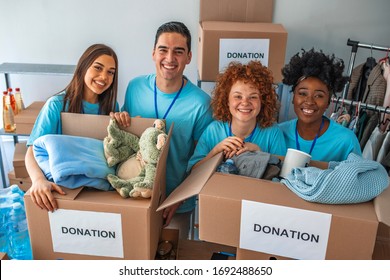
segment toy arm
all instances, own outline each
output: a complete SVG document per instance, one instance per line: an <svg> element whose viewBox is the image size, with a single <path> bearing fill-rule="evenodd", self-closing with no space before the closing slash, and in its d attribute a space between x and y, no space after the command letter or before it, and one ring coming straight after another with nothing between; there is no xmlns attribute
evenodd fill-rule
<svg viewBox="0 0 390 280"><path fill-rule="evenodd" d="M158 150L162 150L161 149L165 144L167 140L167 137L169 137L165 134L159 134L157 138L157 142L156 146Z"/></svg>

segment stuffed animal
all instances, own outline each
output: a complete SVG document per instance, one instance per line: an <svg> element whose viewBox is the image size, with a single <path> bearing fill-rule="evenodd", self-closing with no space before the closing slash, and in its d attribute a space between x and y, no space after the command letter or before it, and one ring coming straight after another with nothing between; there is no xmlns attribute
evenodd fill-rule
<svg viewBox="0 0 390 280"><path fill-rule="evenodd" d="M133 134L120 129L116 123L115 119L111 119L108 129L109 134L108 139L104 141L104 148L106 157L108 163L119 163L117 168L116 175L110 174L107 178L110 183L118 192L123 198L134 197L151 198L152 192L156 170L156 166L163 147L165 145L167 138L165 131L165 122L159 119L155 120L153 127L147 128L139 138Z"/></svg>

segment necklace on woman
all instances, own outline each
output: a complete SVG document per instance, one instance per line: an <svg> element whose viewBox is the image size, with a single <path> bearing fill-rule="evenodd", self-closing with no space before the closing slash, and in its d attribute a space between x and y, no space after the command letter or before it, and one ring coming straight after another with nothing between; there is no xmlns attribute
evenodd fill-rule
<svg viewBox="0 0 390 280"><path fill-rule="evenodd" d="M319 129L312 143L309 153L311 155L312 152L317 140L324 125L324 118L322 118L322 121ZM298 138L298 133L297 126L296 124L295 134L296 142L296 146L298 150L300 150L300 146Z"/></svg>

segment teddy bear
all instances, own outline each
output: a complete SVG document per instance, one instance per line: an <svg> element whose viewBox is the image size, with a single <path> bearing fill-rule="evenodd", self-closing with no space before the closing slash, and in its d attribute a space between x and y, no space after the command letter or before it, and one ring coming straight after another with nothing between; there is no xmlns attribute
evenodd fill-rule
<svg viewBox="0 0 390 280"><path fill-rule="evenodd" d="M115 119L111 119L108 128L108 135L104 140L104 151L108 164L118 164L116 172L116 175L110 174L106 177L113 187L124 198L132 197L151 198L157 163L163 147L167 140L167 135L165 131L165 122L160 119L155 120L153 127L148 128L143 132L139 138L133 134L120 129L117 124Z"/></svg>

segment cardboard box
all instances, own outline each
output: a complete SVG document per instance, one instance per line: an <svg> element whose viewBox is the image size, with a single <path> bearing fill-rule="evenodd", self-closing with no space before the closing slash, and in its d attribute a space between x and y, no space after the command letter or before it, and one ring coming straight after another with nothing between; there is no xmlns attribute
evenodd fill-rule
<svg viewBox="0 0 390 280"><path fill-rule="evenodd" d="M34 102L30 105L24 110L14 117L15 122L16 126L16 133L20 135L29 135L31 132L36 119L41 109L45 103L45 102L41 101L38 101Z"/></svg>
<svg viewBox="0 0 390 280"><path fill-rule="evenodd" d="M274 0L200 0L200 21L221 21L244 22L272 22L273 14Z"/></svg>
<svg viewBox="0 0 390 280"><path fill-rule="evenodd" d="M202 21L199 26L198 55L198 70L199 80L204 81L215 81L219 72L222 72L229 62L234 61L239 61L243 63L247 63L251 60L259 60L272 71L275 83L282 81L281 69L284 66L287 41L287 32L281 24L267 23L255 23L216 21Z"/></svg>
<svg viewBox="0 0 390 280"><path fill-rule="evenodd" d="M390 227L388 226L390 223L390 189L388 188L379 196L374 200L374 206L377 211L381 216L379 218L380 221L377 234L376 241L374 249L373 258L375 260L390 260Z"/></svg>
<svg viewBox="0 0 390 280"><path fill-rule="evenodd" d="M162 213L155 211L165 197L165 179L166 161L169 148L169 142L172 131L172 126L168 134L168 140L163 149L158 164L151 199L124 199L115 191L102 191L88 188L66 189L66 195L55 194L59 209L52 213L42 210L33 203L28 191L25 196L26 213L34 259L154 259L162 227ZM107 127L109 123L109 116L86 115L66 113L61 113L63 134L91 137L102 140L107 134ZM155 119L133 118L131 126L127 130L139 136L147 128L152 126Z"/></svg>
<svg viewBox="0 0 390 280"><path fill-rule="evenodd" d="M13 170L8 173L9 182L11 186L12 185L15 184L19 186L19 188L23 190L25 193L31 187L32 183L31 178L29 177L20 178L15 176L15 174L14 170Z"/></svg>
<svg viewBox="0 0 390 280"><path fill-rule="evenodd" d="M9 260L8 255L6 253L2 252L0 252L0 260Z"/></svg>
<svg viewBox="0 0 390 280"><path fill-rule="evenodd" d="M380 195L386 203L375 199L376 207L372 201L364 203L347 205L331 205L306 202L281 183L228 174L214 172L222 159L222 155L217 155L192 171L191 175L165 200L158 210L197 194L199 195L199 239L253 251L249 246L269 246L268 251L257 251L275 256L298 259L372 259L379 221L388 225L385 218L390 216L383 204L389 205L389 189ZM274 235L273 243L263 244L271 231ZM310 164L323 169L326 163L315 162ZM262 211L246 211L252 207L261 207ZM268 219L273 219L273 225L261 224ZM259 219L258 223L248 223L247 219ZM237 259L243 255L238 248ZM284 223L288 223L290 227L286 227ZM255 234L254 238L248 234ZM278 228L282 230L277 233Z"/></svg>
<svg viewBox="0 0 390 280"><path fill-rule="evenodd" d="M29 177L25 164L25 157L27 150L26 142L20 142L15 144L15 147L13 161L14 172L16 177L21 178Z"/></svg>

